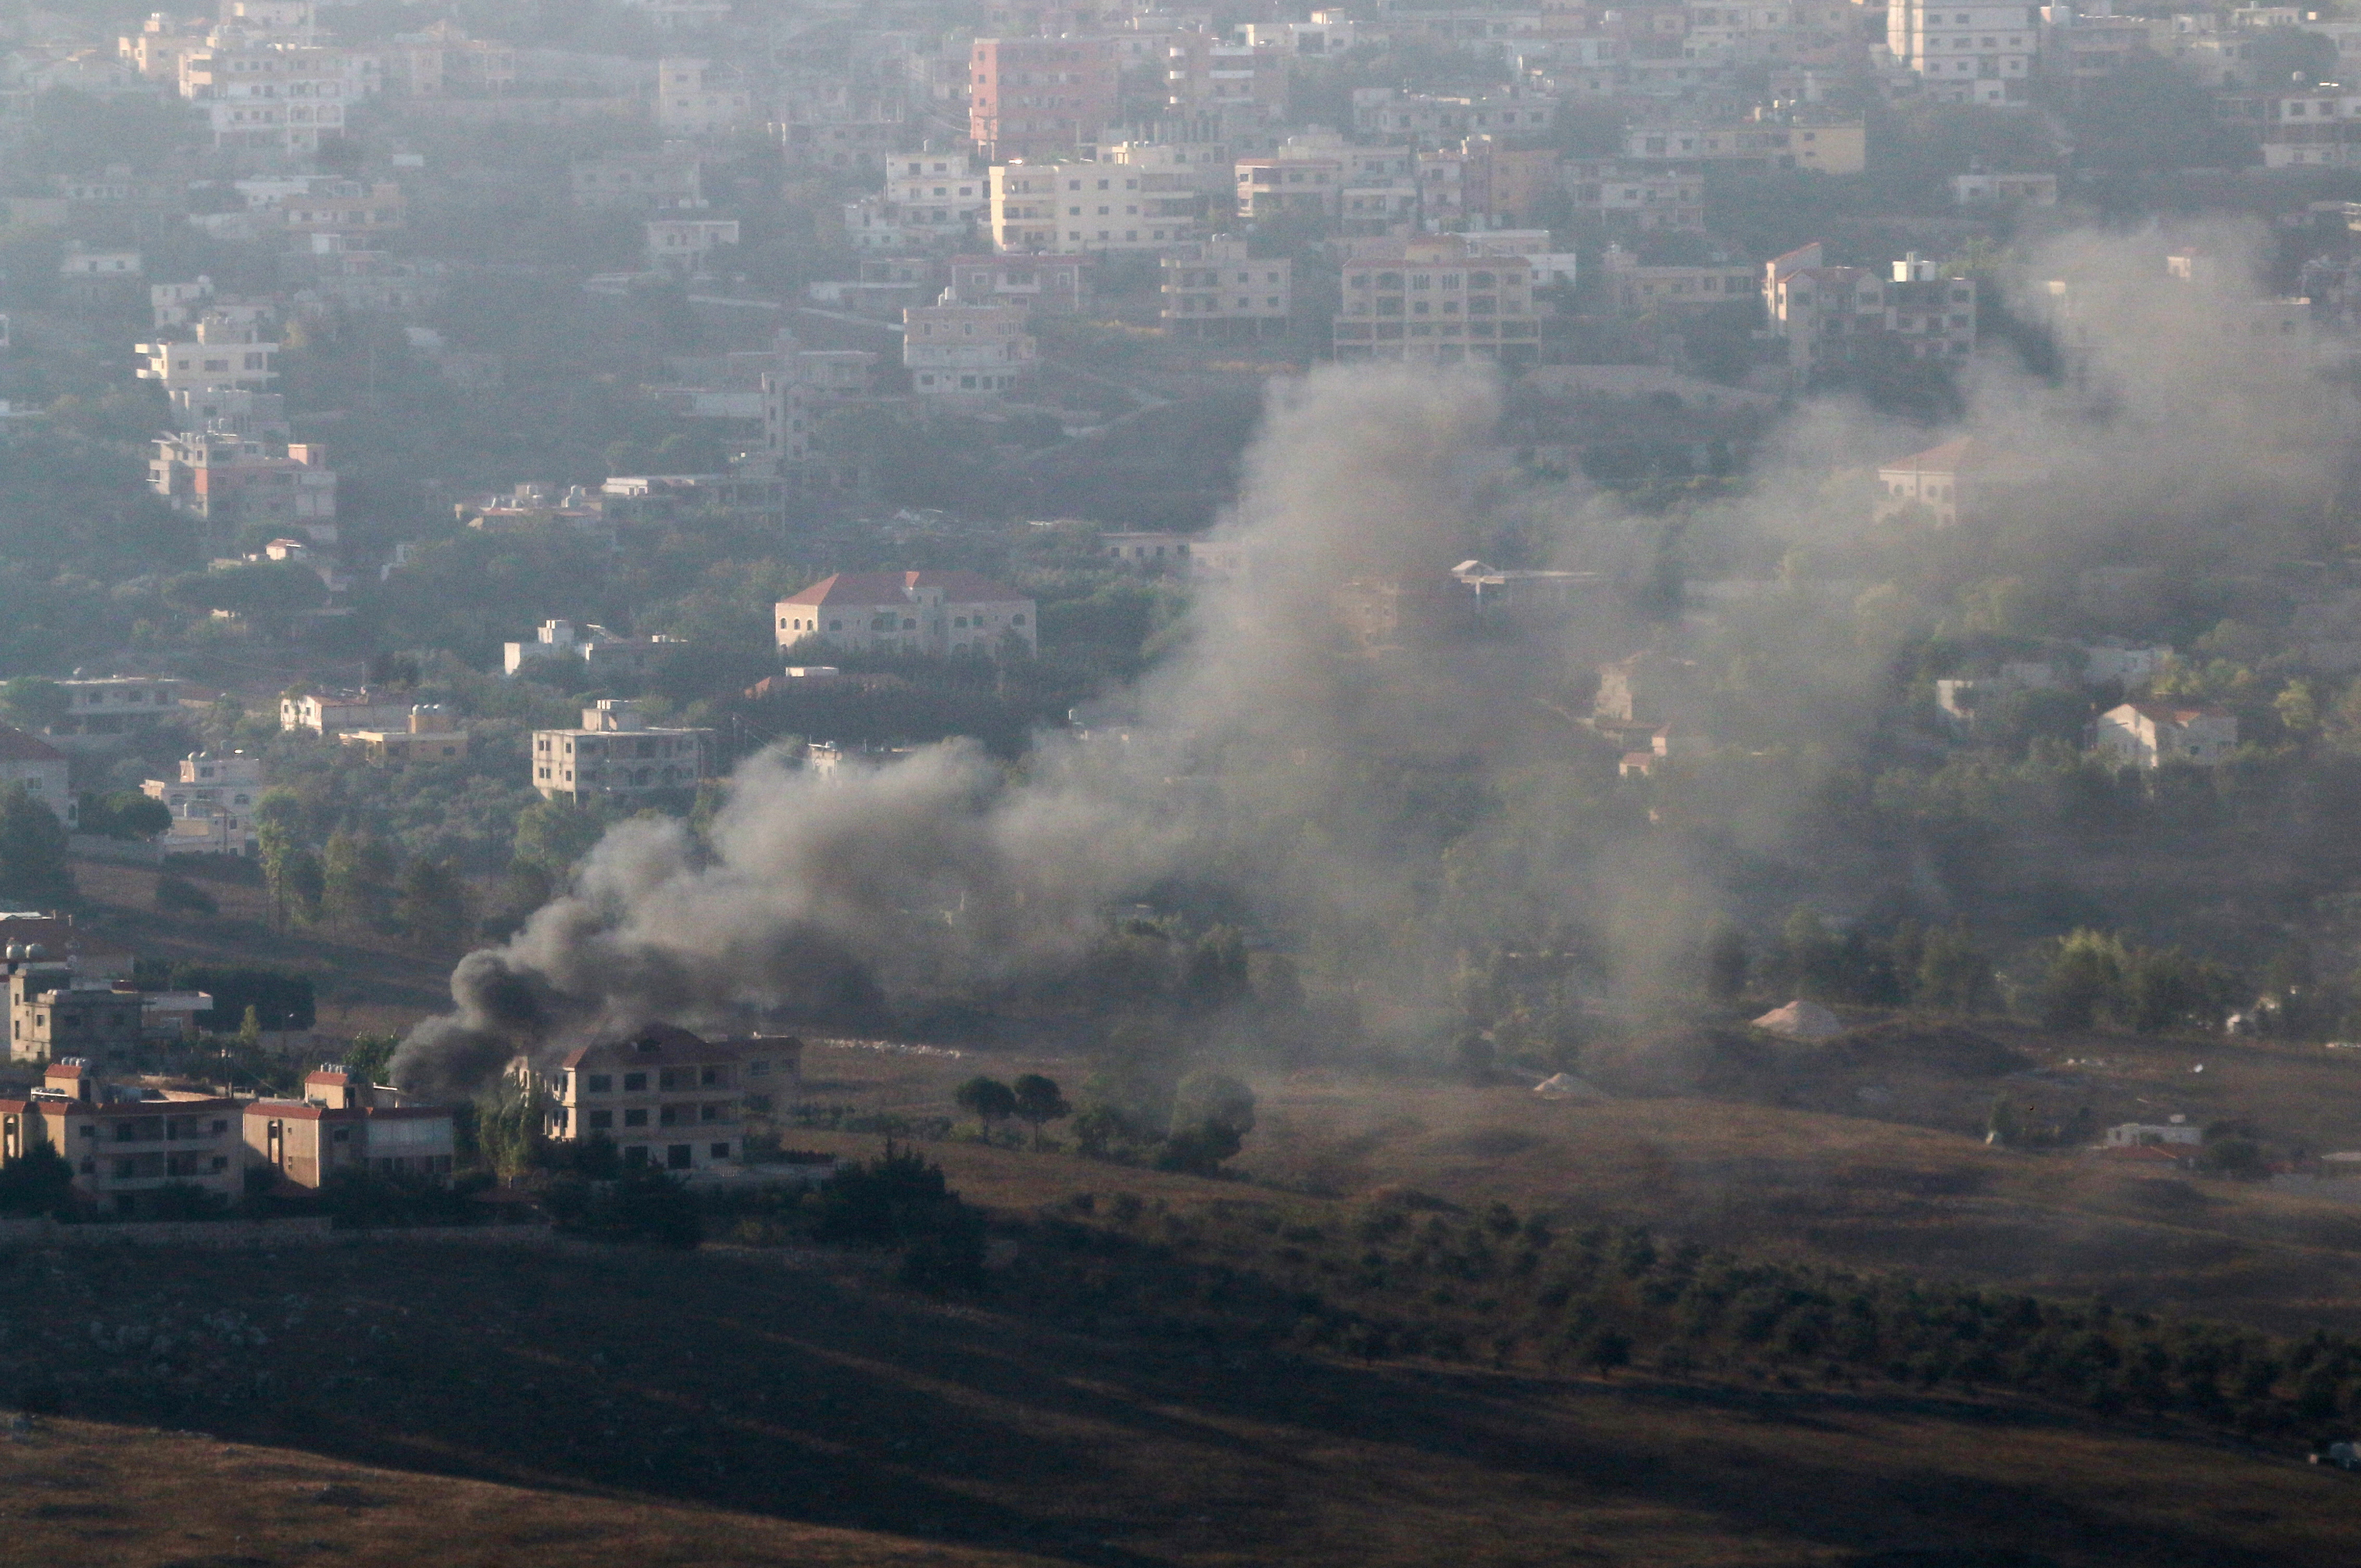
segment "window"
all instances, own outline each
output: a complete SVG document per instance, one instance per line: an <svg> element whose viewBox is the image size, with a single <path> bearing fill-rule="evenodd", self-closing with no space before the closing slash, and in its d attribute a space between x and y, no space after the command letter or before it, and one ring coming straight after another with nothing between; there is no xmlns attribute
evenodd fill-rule
<svg viewBox="0 0 2361 1568"><path fill-rule="evenodd" d="M648 1112L643 1108L627 1109L624 1114L624 1126L629 1127L645 1127L648 1124Z"/></svg>
<svg viewBox="0 0 2361 1568"><path fill-rule="evenodd" d="M625 1073L623 1081L624 1092L641 1092L646 1091L648 1084L648 1076L644 1071Z"/></svg>
<svg viewBox="0 0 2361 1568"><path fill-rule="evenodd" d="M720 1073L719 1069L714 1067L707 1067L700 1069L699 1081L702 1086L713 1086L720 1083Z"/></svg>
<svg viewBox="0 0 2361 1568"><path fill-rule="evenodd" d="M612 1076L609 1074L590 1074L586 1077L586 1091L590 1093L604 1093L610 1092L612 1088Z"/></svg>
<svg viewBox="0 0 2361 1568"><path fill-rule="evenodd" d="M714 1122L721 1119L722 1106L718 1102L708 1102L701 1105L700 1110L699 1120L705 1122Z"/></svg>
<svg viewBox="0 0 2361 1568"><path fill-rule="evenodd" d="M676 1145L668 1146L666 1152L666 1165L672 1169L686 1169L692 1167L694 1158L693 1145Z"/></svg>
<svg viewBox="0 0 2361 1568"><path fill-rule="evenodd" d="M595 1110L588 1113L588 1126L591 1131L601 1131L610 1129L613 1124L613 1113L609 1110Z"/></svg>
<svg viewBox="0 0 2361 1568"><path fill-rule="evenodd" d="M715 1159L726 1159L730 1157L730 1145L725 1141L709 1145L709 1157Z"/></svg>

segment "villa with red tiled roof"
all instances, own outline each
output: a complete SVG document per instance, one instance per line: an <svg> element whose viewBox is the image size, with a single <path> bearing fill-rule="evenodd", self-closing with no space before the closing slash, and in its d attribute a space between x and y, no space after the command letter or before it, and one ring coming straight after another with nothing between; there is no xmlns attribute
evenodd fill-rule
<svg viewBox="0 0 2361 1568"><path fill-rule="evenodd" d="M2239 745L2236 717L2218 708L2155 701L2124 703L2099 717L2094 728L2096 748L2117 765L2154 769L2170 762L2212 767L2228 760Z"/></svg>
<svg viewBox="0 0 2361 1568"><path fill-rule="evenodd" d="M1914 506L1925 508L1938 527L1977 521L1978 507L1991 499L1992 488L2027 477L2021 464L1984 441L1961 437L1893 461L1878 468L1881 494L1874 511L1875 521L1900 516Z"/></svg>
<svg viewBox="0 0 2361 1568"><path fill-rule="evenodd" d="M775 604L774 637L782 651L809 640L841 650L997 657L1006 652L1038 653L1038 612L1034 600L977 573L955 570L837 574Z"/></svg>

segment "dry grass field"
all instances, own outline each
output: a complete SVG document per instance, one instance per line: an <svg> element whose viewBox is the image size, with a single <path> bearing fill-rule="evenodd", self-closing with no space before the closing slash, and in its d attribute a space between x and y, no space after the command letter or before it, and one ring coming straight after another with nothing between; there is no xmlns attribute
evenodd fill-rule
<svg viewBox="0 0 2361 1568"><path fill-rule="evenodd" d="M1847 1113L1698 1096L1545 1102L1516 1083L1484 1087L1323 1070L1254 1077L1260 1120L1237 1164L1250 1177L1280 1189L1351 1198L1406 1186L1473 1208L1496 1201L1570 1219L1642 1223L1708 1245L1871 1268L1900 1269L2059 1295L2100 1294L2121 1306L2206 1314L2286 1334L2323 1327L2361 1332L2361 1204L2279 1193L2261 1184L2131 1170L2073 1149L2018 1151L1987 1146L1981 1119L1995 1093L2091 1105L2096 1121L2241 1118L2319 1150L2361 1146L2361 1065L2341 1052L2108 1038L2061 1042L2024 1032L1998 1035L2044 1075L1951 1083L1921 1074L1905 1113L1861 1103ZM808 1062L812 1100L906 1114L955 1115L950 1091L969 1073L1043 1070L1072 1085L1085 1064L1059 1058L914 1057L815 1048ZM974 1200L1020 1209L1055 1201L1070 1190L1125 1186L1150 1197L1172 1178L956 1142L929 1147ZM795 1142L850 1149L877 1141L795 1131ZM2104 1068L2056 1069L2068 1056Z"/></svg>
<svg viewBox="0 0 2361 1568"><path fill-rule="evenodd" d="M1413 1365L1368 1365L1105 1332L1080 1335L981 1303L943 1306L907 1298L840 1260L708 1249L696 1255L513 1254L391 1243L251 1255L131 1253L20 1257L0 1288L13 1332L0 1362L13 1385L58 1374L69 1416L0 1433L0 1501L10 1560L60 1564L654 1563L1541 1564L1717 1565L2349 1563L2356 1482L2280 1455L1999 1400L1705 1386L1625 1376L1611 1383Z"/></svg>

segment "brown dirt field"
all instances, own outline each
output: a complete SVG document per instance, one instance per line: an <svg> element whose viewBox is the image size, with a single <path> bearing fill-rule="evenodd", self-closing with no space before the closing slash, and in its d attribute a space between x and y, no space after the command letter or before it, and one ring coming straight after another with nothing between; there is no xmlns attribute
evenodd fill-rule
<svg viewBox="0 0 2361 1568"><path fill-rule="evenodd" d="M361 1568L406 1568L429 1560L444 1568L555 1568L615 1563L685 1568L774 1568L817 1563L862 1568L1020 1568L1044 1558L950 1547L715 1509L508 1486L337 1463L298 1451L219 1442L193 1434L58 1420L7 1437L0 1451L0 1506L12 1561L25 1563L213 1565L325 1563Z"/></svg>
<svg viewBox="0 0 2361 1568"><path fill-rule="evenodd" d="M2213 1315L2289 1334L2320 1326L2361 1332L2361 1205L2283 1194L2257 1184L2135 1173L2076 1152L1996 1149L1964 1133L1872 1118L1692 1098L1547 1102L1517 1085L1485 1087L1324 1070L1254 1078L1260 1118L1236 1166L1258 1183L1350 1197L1404 1185L1474 1208L1496 1201L1576 1219L1643 1223L1711 1245L1862 1267L1908 1270L2061 1295L2103 1294L2120 1305ZM2109 1039L2071 1049L2113 1064L2072 1090L2126 1116L2189 1106L2195 1121L2227 1114L2361 1133L2361 1065L2331 1055L2210 1044L2202 1090L2181 1090L2189 1045ZM909 1114L957 1115L950 1092L967 1075L1044 1070L1071 1088L1085 1071L1076 1060L1012 1056L906 1057L815 1047L807 1055L808 1099ZM1049 1155L948 1142L928 1149L976 1201L1020 1210L1055 1201L1071 1191L1117 1188L1180 1199L1181 1179ZM805 1146L867 1150L882 1140L788 1128L782 1136Z"/></svg>
<svg viewBox="0 0 2361 1568"><path fill-rule="evenodd" d="M221 913L210 916L162 912L155 907L154 888L159 872L153 869L78 858L72 870L86 909L80 918L90 927L147 957L168 960L277 965L313 976L318 1001L316 1033L331 1036L401 1031L418 1017L448 1003L448 976L458 954L426 953L387 938L335 932L273 933L268 928L266 902L261 887L197 875L190 878L218 900Z"/></svg>
<svg viewBox="0 0 2361 1568"><path fill-rule="evenodd" d="M1996 1400L1696 1386L1626 1376L1611 1384L1411 1365L1367 1365L1027 1322L983 1303L943 1306L906 1298L843 1259L708 1249L696 1255L504 1254L399 1243L252 1256L194 1254L31 1255L0 1289L17 1332L0 1359L12 1380L71 1365L67 1420L0 1437L0 1501L13 1560L51 1563L577 1563L1262 1564L1602 1563L1644 1568L1865 1568L1883 1563L2340 1564L2351 1562L2353 1478L2222 1443ZM156 1324L191 1299L269 1332L268 1350L222 1352L229 1371L209 1372L202 1332L181 1342L192 1364L159 1372L112 1334L121 1323ZM1940 1549L2023 1555L1883 1557Z"/></svg>

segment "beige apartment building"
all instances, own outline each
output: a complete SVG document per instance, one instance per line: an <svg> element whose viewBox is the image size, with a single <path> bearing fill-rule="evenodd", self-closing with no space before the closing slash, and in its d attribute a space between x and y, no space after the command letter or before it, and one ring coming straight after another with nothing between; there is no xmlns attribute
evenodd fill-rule
<svg viewBox="0 0 2361 1568"><path fill-rule="evenodd" d="M1527 258L1484 255L1457 236L1440 236L1377 245L1344 263L1341 280L1342 306L1334 322L1334 353L1338 359L1406 359L1444 363L1474 360L1529 364L1539 358L1540 313L1532 295L1533 269Z"/></svg>
<svg viewBox="0 0 2361 1568"><path fill-rule="evenodd" d="M578 729L535 730L533 739L533 784L544 798L566 797L578 802L598 796L628 798L659 790L692 788L710 773L714 732L708 729L650 727L630 699L602 699L582 710L583 723Z"/></svg>
<svg viewBox="0 0 2361 1568"><path fill-rule="evenodd" d="M272 1170L280 1182L300 1190L317 1190L340 1170L361 1170L379 1175L446 1179L452 1173L456 1145L453 1114L448 1106L401 1103L399 1091L370 1084L341 1064L328 1063L305 1077L302 1100L261 1099L245 1104L241 1120L242 1145L250 1162Z"/></svg>
<svg viewBox="0 0 2361 1568"><path fill-rule="evenodd" d="M46 1142L71 1164L76 1197L102 1212L131 1218L153 1212L159 1190L191 1187L224 1203L235 1199L242 1189L245 1160L236 1128L238 1102L201 1093L108 1083L100 1069L84 1060L71 1058L49 1063L42 1086L23 1099L0 1100L0 1164L21 1157L38 1142Z"/></svg>
<svg viewBox="0 0 2361 1568"><path fill-rule="evenodd" d="M1167 251L1159 259L1161 296L1160 319L1167 330L1180 334L1215 337L1251 336L1284 328L1292 308L1291 260L1286 258L1253 258L1244 240L1216 238Z"/></svg>
<svg viewBox="0 0 2361 1568"><path fill-rule="evenodd" d="M789 1036L708 1041L686 1030L658 1024L628 1039L580 1047L566 1057L551 1081L548 1135L561 1143L605 1137L616 1144L625 1163L683 1171L701 1170L743 1157L744 1117L768 1114L798 1085L802 1042Z"/></svg>
<svg viewBox="0 0 2361 1568"><path fill-rule="evenodd" d="M993 166L987 217L994 247L1003 252L1096 252L1156 249L1198 237L1205 199L1183 176L1135 166L1091 161L1022 161Z"/></svg>
<svg viewBox="0 0 2361 1568"><path fill-rule="evenodd" d="M1006 648L1038 653L1038 609L1033 599L977 573L952 570L834 575L775 604L775 643L782 652L811 639L848 652L868 650L941 655L997 655Z"/></svg>

